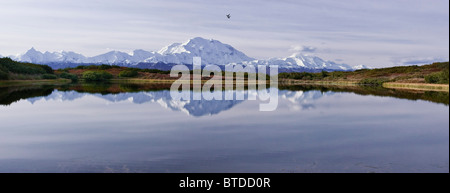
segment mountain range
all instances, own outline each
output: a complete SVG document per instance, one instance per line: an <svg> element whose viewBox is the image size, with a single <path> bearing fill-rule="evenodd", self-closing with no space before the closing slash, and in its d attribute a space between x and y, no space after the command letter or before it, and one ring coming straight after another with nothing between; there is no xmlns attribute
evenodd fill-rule
<svg viewBox="0 0 450 193"><path fill-rule="evenodd" d="M331 61L327 61L315 56L299 53L297 53L285 58L273 58L266 60L259 60L248 56L242 52L229 45L216 40L197 37L188 40L183 43L175 43L165 47L156 52L152 51L147 51L139 49L129 53L117 51L112 51L99 55L91 57L87 57L81 54L69 51L51 52L41 52L32 48L25 53L15 56L10 56L13 60L48 65L55 69L70 67L75 67L79 65L98 65L103 64L142 68L154 68L164 70L169 70L174 65L179 64L192 65L192 57L202 57L202 65L207 65L212 64L222 66L230 64L253 65L278 65L281 72L288 71L307 71L311 72L324 70L331 71L347 71L369 68L363 65L352 67L346 64L338 64Z"/></svg>

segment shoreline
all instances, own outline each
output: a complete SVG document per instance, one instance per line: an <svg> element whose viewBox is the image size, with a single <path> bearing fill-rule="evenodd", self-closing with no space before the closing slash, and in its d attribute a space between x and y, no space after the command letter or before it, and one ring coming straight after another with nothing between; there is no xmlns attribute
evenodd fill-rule
<svg viewBox="0 0 450 193"><path fill-rule="evenodd" d="M407 90L433 91L445 92L449 92L449 84L439 84L417 83L406 83L390 82L382 83L382 87L387 88ZM67 79L46 79L44 80L0 80L0 87L10 86L33 85L61 84L71 83L71 80ZM283 79L278 81L278 85L321 85L328 86L326 85L347 86L360 86L357 81L313 81L291 80ZM124 82L131 83L170 84L176 81L176 79L147 79L132 78L128 79L112 79L108 82L117 83ZM203 80L200 82L204 83L208 80ZM85 81L81 80L79 82L83 83ZM249 83L246 80L244 83L245 84Z"/></svg>
<svg viewBox="0 0 450 193"><path fill-rule="evenodd" d="M283 80L279 80L278 83L280 85L333 85L352 86L358 86L358 81L325 81L319 80L321 81L307 80L299 80L281 79Z"/></svg>
<svg viewBox="0 0 450 193"><path fill-rule="evenodd" d="M71 80L67 79L43 79L39 80L0 80L0 87L11 86L20 86L25 85L23 86L30 85L39 85L58 84L64 84L71 83Z"/></svg>
<svg viewBox="0 0 450 193"><path fill-rule="evenodd" d="M390 82L386 82L382 84L383 89L384 88L398 89L407 90L432 91L447 92L449 92L449 85L447 84L440 84L418 83L406 83ZM307 80L309 81L295 80L281 80L283 81L279 81L279 85L322 85L327 86L325 85L347 86L363 86L359 84L358 85L358 81L313 81Z"/></svg>

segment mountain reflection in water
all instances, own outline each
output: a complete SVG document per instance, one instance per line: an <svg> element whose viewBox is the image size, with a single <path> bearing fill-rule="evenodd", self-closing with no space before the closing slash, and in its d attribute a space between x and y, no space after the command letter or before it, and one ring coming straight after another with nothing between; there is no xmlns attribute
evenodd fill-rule
<svg viewBox="0 0 450 193"><path fill-rule="evenodd" d="M171 110L184 112L189 115L197 117L217 114L221 112L232 108L236 105L240 104L243 100L173 100L170 94L170 85L166 84L104 84L74 84L59 86L46 85L36 86L8 87L0 87L0 105L9 105L15 102L23 99L33 103L42 100L48 101L48 100L71 101L88 96L95 96L109 102L113 102L130 101L136 104L141 104L150 102L159 104L163 107ZM424 100L447 105L449 104L449 92L421 91L410 91L389 89L377 87L364 87L354 86L350 87L328 86L286 86L279 88L279 100L285 100L291 102L296 108L307 109L314 108L312 101L327 95L331 95L336 92L349 92L361 95L385 96L413 100ZM250 95L257 95L257 90L226 90L221 92L224 97L226 92L233 92L234 95L239 92L243 92L246 101ZM192 93L196 91L189 91L192 99Z"/></svg>

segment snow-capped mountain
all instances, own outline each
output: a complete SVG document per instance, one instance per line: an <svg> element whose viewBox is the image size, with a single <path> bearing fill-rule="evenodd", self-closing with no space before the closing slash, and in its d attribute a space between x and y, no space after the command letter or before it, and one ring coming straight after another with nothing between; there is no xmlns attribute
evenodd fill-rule
<svg viewBox="0 0 450 193"><path fill-rule="evenodd" d="M277 65L281 68L297 68L316 69L339 70L343 71L352 70L352 69L353 68L346 64L338 64L334 62L330 61L326 61L316 56L307 55L305 54L297 53L285 58L272 58L268 60L266 60L254 61L246 64L270 65Z"/></svg>
<svg viewBox="0 0 450 193"><path fill-rule="evenodd" d="M62 68L67 67L66 64L78 65L89 64L105 64L127 66L134 66L146 68L156 67L154 66L146 66L141 64L192 64L192 57L201 57L203 65L211 64L218 65L238 64L249 65L277 65L282 69L294 70L301 71L306 69L313 70L351 70L367 68L364 64L353 68L345 64L340 64L330 61L326 61L316 56L314 56L297 53L285 58L274 58L266 60L258 60L250 57L229 45L213 39L206 39L199 37L195 37L183 43L175 43L165 47L156 52L151 52L143 50L135 50L131 53L127 53L118 51L111 51L97 56L87 57L77 53L64 51L58 52L47 52L43 53L32 48L25 53L12 58L13 60L49 65L54 68Z"/></svg>
<svg viewBox="0 0 450 193"><path fill-rule="evenodd" d="M130 59L130 62L133 63L138 63L146 60L147 59L155 56L159 54L155 52L151 52L140 49L136 50L134 50Z"/></svg>
<svg viewBox="0 0 450 193"><path fill-rule="evenodd" d="M33 46L31 49L26 52L26 53L22 55L15 59L24 62L42 63L44 62L44 54L40 52L35 50Z"/></svg>
<svg viewBox="0 0 450 193"><path fill-rule="evenodd" d="M43 53L34 49L34 48L29 49L26 53L15 58L13 56L13 59L24 62L28 62L41 64L45 64L54 62L71 63L85 63L86 61L86 57L80 54L73 52L68 52L64 51L58 52L47 52Z"/></svg>
<svg viewBox="0 0 450 193"><path fill-rule="evenodd" d="M112 51L96 56L88 58L85 63L109 64L114 64L125 63L129 63L129 60L132 56L124 52L116 51Z"/></svg>
<svg viewBox="0 0 450 193"><path fill-rule="evenodd" d="M228 44L224 44L219 41L215 40L209 40L197 37L183 43L175 43L169 46L167 46L158 51L159 54L162 55L162 59L156 61L168 63L187 64L192 64L192 57L202 57L202 64L207 64L224 65L232 63L239 63L251 61L256 60L247 56L243 53L237 50Z"/></svg>

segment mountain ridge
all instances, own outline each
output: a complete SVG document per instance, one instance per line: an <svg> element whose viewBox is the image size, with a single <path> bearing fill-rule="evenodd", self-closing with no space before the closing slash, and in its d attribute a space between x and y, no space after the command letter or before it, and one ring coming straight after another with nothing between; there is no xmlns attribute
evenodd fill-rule
<svg viewBox="0 0 450 193"><path fill-rule="evenodd" d="M259 60L251 57L229 45L213 39L206 39L199 37L194 37L182 43L174 43L164 47L156 52L137 49L130 53L118 51L112 51L95 56L89 57L71 51L49 52L42 52L38 51L33 47L24 54L11 57L13 60L48 65L55 69L88 64L103 64L125 66L131 67L136 66L147 66L145 64L155 64L159 63L170 64L180 64L191 65L193 57L202 57L202 65L207 65L211 64L223 66L230 64L255 65L278 65L281 69L297 71L320 70L337 71L347 71L369 68L363 65L352 67L346 64L338 64L331 61L327 61L315 56L299 53L295 53L287 58L273 58L266 60ZM149 65L155 67L155 65Z"/></svg>

